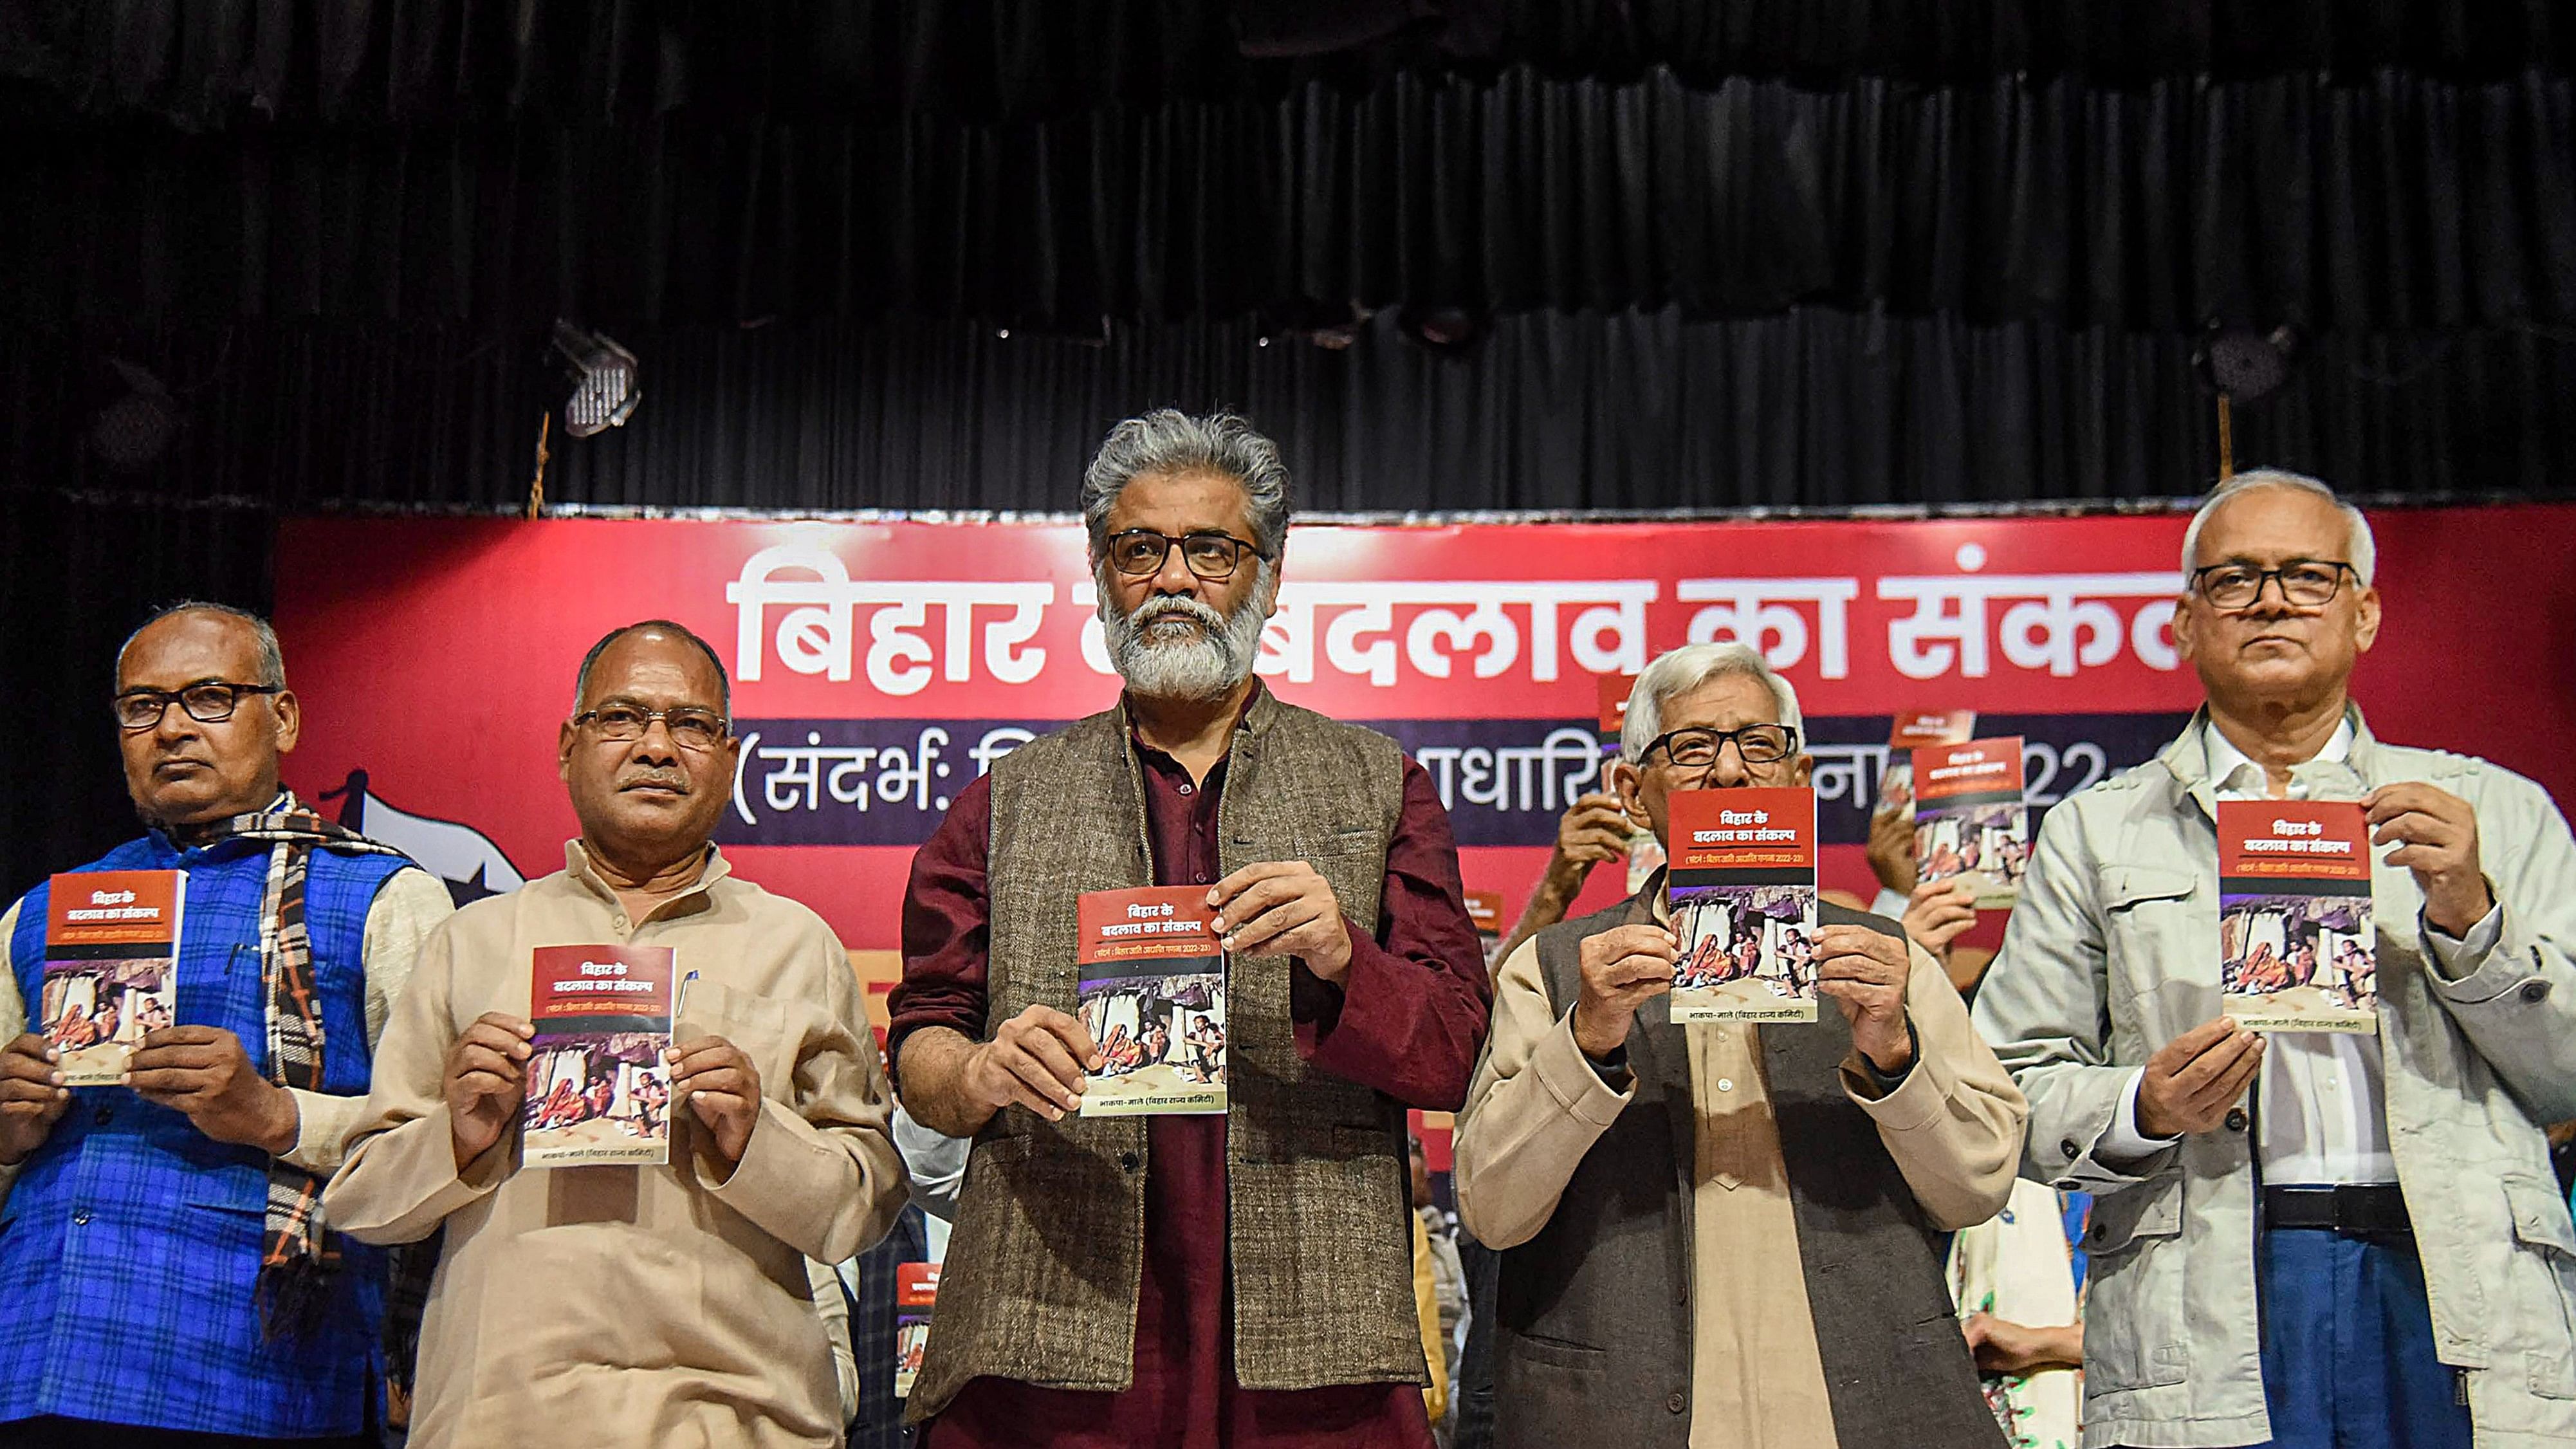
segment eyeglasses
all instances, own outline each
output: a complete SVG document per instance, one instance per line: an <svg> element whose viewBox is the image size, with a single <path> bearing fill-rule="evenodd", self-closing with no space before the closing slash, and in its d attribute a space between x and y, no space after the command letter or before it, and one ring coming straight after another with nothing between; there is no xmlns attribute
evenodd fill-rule
<svg viewBox="0 0 2576 1449"><path fill-rule="evenodd" d="M1107 559L1119 573L1132 577L1149 577L1161 571L1172 547L1178 544L1190 573L1202 580L1219 583L1232 577L1245 554L1266 558L1257 545L1217 530L1202 530L1182 536L1165 535L1137 528L1110 535L1106 547Z"/></svg>
<svg viewBox="0 0 2576 1449"><path fill-rule="evenodd" d="M1715 765L1726 743L1733 740L1741 760L1748 765L1774 764L1793 755L1798 747L1798 731L1778 724L1759 724L1727 732L1698 726L1669 731L1649 743L1638 757L1642 763L1661 748L1675 767L1700 768Z"/></svg>
<svg viewBox="0 0 2576 1449"><path fill-rule="evenodd" d="M232 717L244 696L283 693L284 686L211 681L191 685L177 692L135 688L118 695L111 706L118 723L125 732L141 732L158 728L169 706L176 702L191 719L201 723L223 723Z"/></svg>
<svg viewBox="0 0 2576 1449"><path fill-rule="evenodd" d="M2278 579L2281 597L2293 607L2319 607L2332 601L2338 593L2342 575L2353 567L2342 561L2294 560L2275 569L2263 569L2247 564L2220 564L2193 571L2193 587L2213 606L2224 609L2244 608L2258 602L2268 581Z"/></svg>
<svg viewBox="0 0 2576 1449"><path fill-rule="evenodd" d="M643 738L655 720L663 721L674 744L687 751L698 752L713 749L727 738L730 721L715 712L698 707L682 706L656 711L634 703L612 702L573 715L572 724L591 729L602 741L630 742Z"/></svg>

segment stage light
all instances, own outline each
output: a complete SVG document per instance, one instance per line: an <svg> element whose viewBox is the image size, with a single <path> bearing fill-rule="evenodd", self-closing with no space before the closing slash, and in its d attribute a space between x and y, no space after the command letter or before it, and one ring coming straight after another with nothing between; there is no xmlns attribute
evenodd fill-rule
<svg viewBox="0 0 2576 1449"><path fill-rule="evenodd" d="M2192 359L2204 382L2215 392L2219 480L2223 482L2234 476L2233 409L2235 404L2253 402L2278 389L2288 378L2299 340L2296 330L2285 324L2262 333L2249 328L2213 327L2196 350Z"/></svg>
<svg viewBox="0 0 2576 1449"><path fill-rule="evenodd" d="M638 361L633 353L602 334L589 333L566 320L557 319L552 344L566 362L575 387L563 410L568 433L585 438L628 421L640 398Z"/></svg>
<svg viewBox="0 0 2576 1449"><path fill-rule="evenodd" d="M1412 341L1437 355L1454 359L1465 359L1478 351L1491 330L1491 318L1485 314L1456 306L1406 304L1399 313L1399 329Z"/></svg>
<svg viewBox="0 0 2576 1449"><path fill-rule="evenodd" d="M90 446L101 460L117 470L142 469L162 459L181 421L177 402L164 384L150 371L121 359L109 358L108 363L125 386L125 393L93 414L89 430Z"/></svg>

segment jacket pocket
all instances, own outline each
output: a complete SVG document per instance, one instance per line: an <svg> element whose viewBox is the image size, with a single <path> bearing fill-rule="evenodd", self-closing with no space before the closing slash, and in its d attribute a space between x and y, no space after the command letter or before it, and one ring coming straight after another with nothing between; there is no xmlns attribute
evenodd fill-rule
<svg viewBox="0 0 2576 1449"><path fill-rule="evenodd" d="M1509 1340L1509 1353L1527 1363L1581 1372L1596 1371L1605 1365L1607 1350L1556 1339L1512 1333Z"/></svg>
<svg viewBox="0 0 2576 1449"><path fill-rule="evenodd" d="M2526 1336L2531 1392L2552 1399L2576 1399L2576 1324L2570 1324L2569 1304L2576 1301L2576 1222L2571 1222L2567 1202L2548 1184L2530 1176L2513 1175L2501 1180L2520 1252L2513 1276L2522 1282L2514 1297L2525 1306L2515 1327Z"/></svg>
<svg viewBox="0 0 2576 1449"><path fill-rule="evenodd" d="M2182 1254L2183 1184L2179 1174L2168 1174L2124 1191L2097 1197L2084 1242L2091 1259L2085 1384L2090 1392L2101 1393L2178 1384L2184 1380L2187 1355Z"/></svg>
<svg viewBox="0 0 2576 1449"><path fill-rule="evenodd" d="M2106 864L2097 868L2101 899L2106 910L2117 912L2133 909L2146 902L2187 899L2196 888L2196 880L2191 873L2166 867L2138 864Z"/></svg>

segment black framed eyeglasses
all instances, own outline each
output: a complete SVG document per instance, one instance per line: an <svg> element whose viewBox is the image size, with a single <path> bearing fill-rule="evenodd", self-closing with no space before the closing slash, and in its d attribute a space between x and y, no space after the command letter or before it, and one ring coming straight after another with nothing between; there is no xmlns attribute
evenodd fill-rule
<svg viewBox="0 0 2576 1449"><path fill-rule="evenodd" d="M1700 727L1687 727L1666 732L1649 743L1638 757L1643 764L1661 749L1673 765L1683 768L1702 768L1715 765L1726 743L1733 740L1741 760L1748 765L1772 764L1788 758L1797 752L1800 734L1794 728L1776 724L1760 724L1729 731Z"/></svg>
<svg viewBox="0 0 2576 1449"><path fill-rule="evenodd" d="M1186 565L1194 576L1209 582L1221 582L1232 577L1245 555L1264 557L1258 545L1217 530L1203 530L1180 536L1165 535L1148 530L1133 529L1111 534L1106 543L1106 555L1113 569L1128 577L1148 577L1161 571L1172 547L1180 547Z"/></svg>
<svg viewBox="0 0 2576 1449"><path fill-rule="evenodd" d="M2191 577L2194 589L2213 606L2226 609L2245 608L2257 602L2269 582L2277 579L2283 600L2295 607L2318 607L2333 601L2345 572L2359 573L2348 562L2328 560L2293 560L2274 569L2264 569L2248 564L2227 563L2196 569Z"/></svg>
<svg viewBox="0 0 2576 1449"><path fill-rule="evenodd" d="M111 706L120 728L127 732L141 732L157 728L174 702L191 718L200 723L224 723L232 717L244 696L284 693L284 686L207 680L176 691L131 689L116 696Z"/></svg>
<svg viewBox="0 0 2576 1449"><path fill-rule="evenodd" d="M587 728L600 739L611 742L631 742L643 738L655 720L662 721L675 745L694 752L713 749L728 737L729 721L717 712L694 706L679 706L659 711L630 702L612 701L574 715L571 722L578 728Z"/></svg>

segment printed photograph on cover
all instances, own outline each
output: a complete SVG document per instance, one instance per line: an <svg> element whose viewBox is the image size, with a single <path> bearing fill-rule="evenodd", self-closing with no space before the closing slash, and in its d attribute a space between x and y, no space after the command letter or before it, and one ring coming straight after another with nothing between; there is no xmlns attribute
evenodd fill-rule
<svg viewBox="0 0 2576 1449"><path fill-rule="evenodd" d="M2376 1028L2375 938L2368 895L2234 894L2223 899L2221 919L2223 1009L2250 1027L2274 1029Z"/></svg>
<svg viewBox="0 0 2576 1449"><path fill-rule="evenodd" d="M45 1037L60 1053L57 1065L68 1085L112 1084L124 1074L130 1055L146 1033L175 1024L176 982L170 955L133 959L74 959L46 963L40 1019Z"/></svg>
<svg viewBox="0 0 2576 1449"><path fill-rule="evenodd" d="M1816 890L1806 885L1775 885L1684 887L1672 892L1673 928L1683 948L1675 980L1674 1019L1814 1019Z"/></svg>

